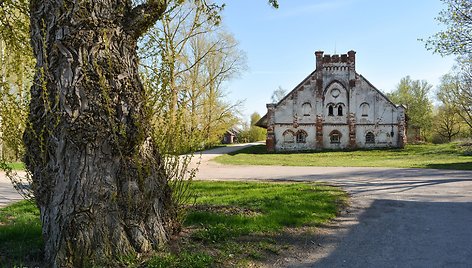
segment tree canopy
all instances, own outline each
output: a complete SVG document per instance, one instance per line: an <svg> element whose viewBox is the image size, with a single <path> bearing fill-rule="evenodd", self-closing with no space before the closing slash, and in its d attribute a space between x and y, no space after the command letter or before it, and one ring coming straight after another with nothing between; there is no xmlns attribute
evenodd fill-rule
<svg viewBox="0 0 472 268"><path fill-rule="evenodd" d="M443 76L439 87L438 98L443 104L453 108L456 112L468 126L472 132L472 54L470 54L466 57L461 57L456 60L456 65L450 73Z"/></svg>
<svg viewBox="0 0 472 268"><path fill-rule="evenodd" d="M432 86L423 80L413 80L408 76L403 78L402 78L395 91L394 91L387 96L395 103L407 105L407 114L409 118L409 125L419 127L421 130L421 134L425 140L426 134L431 130L432 124L432 115L433 107L431 101L428 96Z"/></svg>
<svg viewBox="0 0 472 268"><path fill-rule="evenodd" d="M446 5L445 9L441 11L436 19L447 28L435 34L426 40L426 48L442 55L448 55L452 54L457 55L461 55L469 53L472 53L472 1L468 0L440 0Z"/></svg>

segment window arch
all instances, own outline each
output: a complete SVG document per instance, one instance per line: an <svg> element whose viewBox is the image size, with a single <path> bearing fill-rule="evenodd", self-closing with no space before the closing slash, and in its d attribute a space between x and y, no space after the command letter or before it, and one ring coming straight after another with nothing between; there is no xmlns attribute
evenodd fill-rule
<svg viewBox="0 0 472 268"><path fill-rule="evenodd" d="M284 143L293 143L294 141L294 135L293 131L289 130L287 130L283 133Z"/></svg>
<svg viewBox="0 0 472 268"><path fill-rule="evenodd" d="M299 130L296 135L296 142L299 143L306 143L306 138L308 135L305 131L301 130Z"/></svg>
<svg viewBox="0 0 472 268"><path fill-rule="evenodd" d="M334 130L329 134L330 138L330 142L333 143L340 143L341 135L340 131Z"/></svg>
<svg viewBox="0 0 472 268"><path fill-rule="evenodd" d="M334 116L334 106L333 104L329 104L328 107L328 116Z"/></svg>
<svg viewBox="0 0 472 268"><path fill-rule="evenodd" d="M343 116L343 109L342 105L339 105L337 109L337 115L339 116Z"/></svg>
<svg viewBox="0 0 472 268"><path fill-rule="evenodd" d="M374 144L375 142L375 136L372 132L368 132L365 137L365 143L368 144Z"/></svg>

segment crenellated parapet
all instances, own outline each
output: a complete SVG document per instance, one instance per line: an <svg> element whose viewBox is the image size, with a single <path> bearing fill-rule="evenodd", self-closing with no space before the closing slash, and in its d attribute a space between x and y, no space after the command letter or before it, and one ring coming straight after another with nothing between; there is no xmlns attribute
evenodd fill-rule
<svg viewBox="0 0 472 268"><path fill-rule="evenodd" d="M355 72L356 52L352 50L345 54L337 55L339 54L332 55L326 54L322 51L315 52L317 76L318 81L322 81L322 77L323 73L340 73L342 72L349 73L349 83L351 87L355 86L356 75Z"/></svg>

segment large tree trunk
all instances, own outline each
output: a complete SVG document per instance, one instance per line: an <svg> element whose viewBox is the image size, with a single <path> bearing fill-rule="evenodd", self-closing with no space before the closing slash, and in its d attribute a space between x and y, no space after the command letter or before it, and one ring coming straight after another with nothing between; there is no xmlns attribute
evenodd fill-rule
<svg viewBox="0 0 472 268"><path fill-rule="evenodd" d="M25 160L28 170L32 173L34 193L41 215L45 245L45 257L51 267L76 267L105 263L118 256L155 249L167 241L169 233L173 227L174 209L171 200L171 193L158 151L148 137L149 115L145 103L145 93L138 75L136 47L137 37L142 33L130 30L129 26L135 23L130 1L104 0L85 1L45 0L30 0L32 45L37 61L37 72L31 94L29 125L24 135L27 151Z"/></svg>

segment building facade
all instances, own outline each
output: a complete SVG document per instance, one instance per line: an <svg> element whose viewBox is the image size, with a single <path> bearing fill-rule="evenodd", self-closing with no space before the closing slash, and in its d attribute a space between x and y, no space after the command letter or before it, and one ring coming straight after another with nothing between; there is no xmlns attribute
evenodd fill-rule
<svg viewBox="0 0 472 268"><path fill-rule="evenodd" d="M396 147L403 148L406 142L406 122L405 107L401 105L395 105L388 98L361 75L356 72L355 65L356 51L350 51L346 54L338 55L326 55L321 51L315 52L316 60L316 69L278 103L267 104L267 114L256 124L261 127L267 128L267 136L266 143L268 151L287 151L310 150Z"/></svg>

